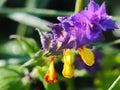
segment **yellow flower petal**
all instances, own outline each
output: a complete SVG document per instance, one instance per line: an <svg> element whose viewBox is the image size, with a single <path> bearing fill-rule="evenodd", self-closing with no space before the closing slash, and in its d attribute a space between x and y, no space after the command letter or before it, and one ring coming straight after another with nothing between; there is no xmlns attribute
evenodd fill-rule
<svg viewBox="0 0 120 90"><path fill-rule="evenodd" d="M74 60L74 56L71 52L70 49L66 49L63 57L63 62L68 64L71 65L72 64Z"/></svg>
<svg viewBox="0 0 120 90"><path fill-rule="evenodd" d="M65 78L71 78L74 74L74 70L71 65L64 63L64 65L62 73Z"/></svg>
<svg viewBox="0 0 120 90"><path fill-rule="evenodd" d="M94 64L95 61L94 58L95 60L94 53L88 49L84 46L82 48L78 49L78 53L79 53L82 59L86 65L91 66Z"/></svg>

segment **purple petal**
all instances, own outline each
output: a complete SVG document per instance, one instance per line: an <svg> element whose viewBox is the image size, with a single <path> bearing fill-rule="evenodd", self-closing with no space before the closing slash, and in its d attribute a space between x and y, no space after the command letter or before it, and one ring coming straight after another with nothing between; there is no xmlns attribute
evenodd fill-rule
<svg viewBox="0 0 120 90"><path fill-rule="evenodd" d="M105 1L101 6L97 12L100 16L101 15L105 14L106 16L106 8Z"/></svg>
<svg viewBox="0 0 120 90"><path fill-rule="evenodd" d="M53 24L48 26L51 28L55 38L59 38L62 34L63 29L60 24Z"/></svg>
<svg viewBox="0 0 120 90"><path fill-rule="evenodd" d="M57 17L57 19L61 22L67 19L68 17L69 16L64 16L62 17Z"/></svg>
<svg viewBox="0 0 120 90"><path fill-rule="evenodd" d="M59 49L57 45L57 40L52 40L51 43L51 45L49 49L49 52L54 55L61 55L62 54L62 50Z"/></svg>
<svg viewBox="0 0 120 90"><path fill-rule="evenodd" d="M42 48L46 50L50 50L49 49L51 42L52 38L52 34L48 33L44 33L46 32L42 33L41 34L40 36L41 40Z"/></svg>
<svg viewBox="0 0 120 90"><path fill-rule="evenodd" d="M68 34L65 36L63 43L62 41L61 49L62 48L71 48L69 49L74 48L76 47L75 38L72 36Z"/></svg>
<svg viewBox="0 0 120 90"><path fill-rule="evenodd" d="M94 12L98 10L99 9L99 5L98 4L93 1L95 0L90 0L90 3L89 3L87 8L85 8L89 11Z"/></svg>
<svg viewBox="0 0 120 90"><path fill-rule="evenodd" d="M118 28L114 21L113 21L110 19L106 19L102 21L101 22L101 26L102 26L104 31L115 29L117 29Z"/></svg>
<svg viewBox="0 0 120 90"><path fill-rule="evenodd" d="M94 27L92 28L90 33L91 37L90 39L92 43L94 43L104 40L104 36L102 30L101 29L97 27Z"/></svg>

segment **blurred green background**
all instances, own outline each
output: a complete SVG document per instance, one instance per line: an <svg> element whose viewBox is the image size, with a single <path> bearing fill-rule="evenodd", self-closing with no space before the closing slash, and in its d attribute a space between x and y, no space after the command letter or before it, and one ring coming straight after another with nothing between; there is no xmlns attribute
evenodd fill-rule
<svg viewBox="0 0 120 90"><path fill-rule="evenodd" d="M42 75L45 71L41 69L44 64L40 64L41 68L39 68L39 74L35 75L33 73L33 77L29 76L32 72L34 67L33 66L23 67L23 68L19 70L18 68L27 61L31 59L34 55L40 48L41 46L39 36L35 28L39 28L42 31L48 31L49 33L50 29L46 26L52 23L58 23L57 16L64 16L72 14L74 12L75 4L75 0L0 0L0 90L14 90L27 90L64 90L107 90L112 83L120 73L120 30L118 29L114 31L109 31L104 33L105 35L105 40L101 43L96 45L96 47L100 47L98 50L104 54L103 61L102 59L101 65L102 63L102 68L100 71L96 72L95 76L90 75L86 75L86 71L85 73L84 70L76 71L76 73L77 73L75 77L69 80L68 79L64 79L60 76L58 77L62 79L57 84L53 85L53 84L49 85L45 83L44 83L43 79L43 75ZM104 1L106 2L107 13L113 16L113 21L114 19L117 24L119 28L120 26L120 0L98 0L94 0L101 5ZM83 8L87 6L89 0L83 0ZM113 90L120 90L120 82L119 82ZM10 36L14 38L16 39L10 39ZM14 35L18 35L21 37L20 38L16 36ZM61 67L61 63L58 63L59 65ZM37 77L39 78L34 78L34 75Z"/></svg>

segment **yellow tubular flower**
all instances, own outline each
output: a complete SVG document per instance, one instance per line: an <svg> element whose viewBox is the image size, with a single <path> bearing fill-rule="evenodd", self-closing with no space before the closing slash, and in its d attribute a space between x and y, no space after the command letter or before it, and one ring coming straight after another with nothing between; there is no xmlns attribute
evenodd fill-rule
<svg viewBox="0 0 120 90"><path fill-rule="evenodd" d="M64 77L68 78L72 78L72 77L74 74L74 70L71 65L64 63L63 69L62 73Z"/></svg>
<svg viewBox="0 0 120 90"><path fill-rule="evenodd" d="M74 60L74 56L70 51L70 49L66 49L64 54L63 59L64 64L62 73L64 77L69 78L71 78L74 74L74 69L72 68L72 64Z"/></svg>
<svg viewBox="0 0 120 90"><path fill-rule="evenodd" d="M57 78L56 73L54 67L54 56L51 56L51 62L47 72L44 78L46 81L46 82L51 83L49 82L56 83L57 82Z"/></svg>
<svg viewBox="0 0 120 90"><path fill-rule="evenodd" d="M94 64L95 60L94 61L95 58L94 53L88 49L84 46L83 47L78 49L78 53L79 53L82 59L86 65L91 66Z"/></svg>

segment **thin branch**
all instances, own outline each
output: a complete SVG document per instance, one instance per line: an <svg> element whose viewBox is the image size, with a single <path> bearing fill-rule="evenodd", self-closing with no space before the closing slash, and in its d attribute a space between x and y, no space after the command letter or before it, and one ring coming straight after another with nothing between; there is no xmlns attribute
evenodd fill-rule
<svg viewBox="0 0 120 90"><path fill-rule="evenodd" d="M118 82L120 79L120 74L117 78L112 84L109 88L108 90L112 90Z"/></svg>

